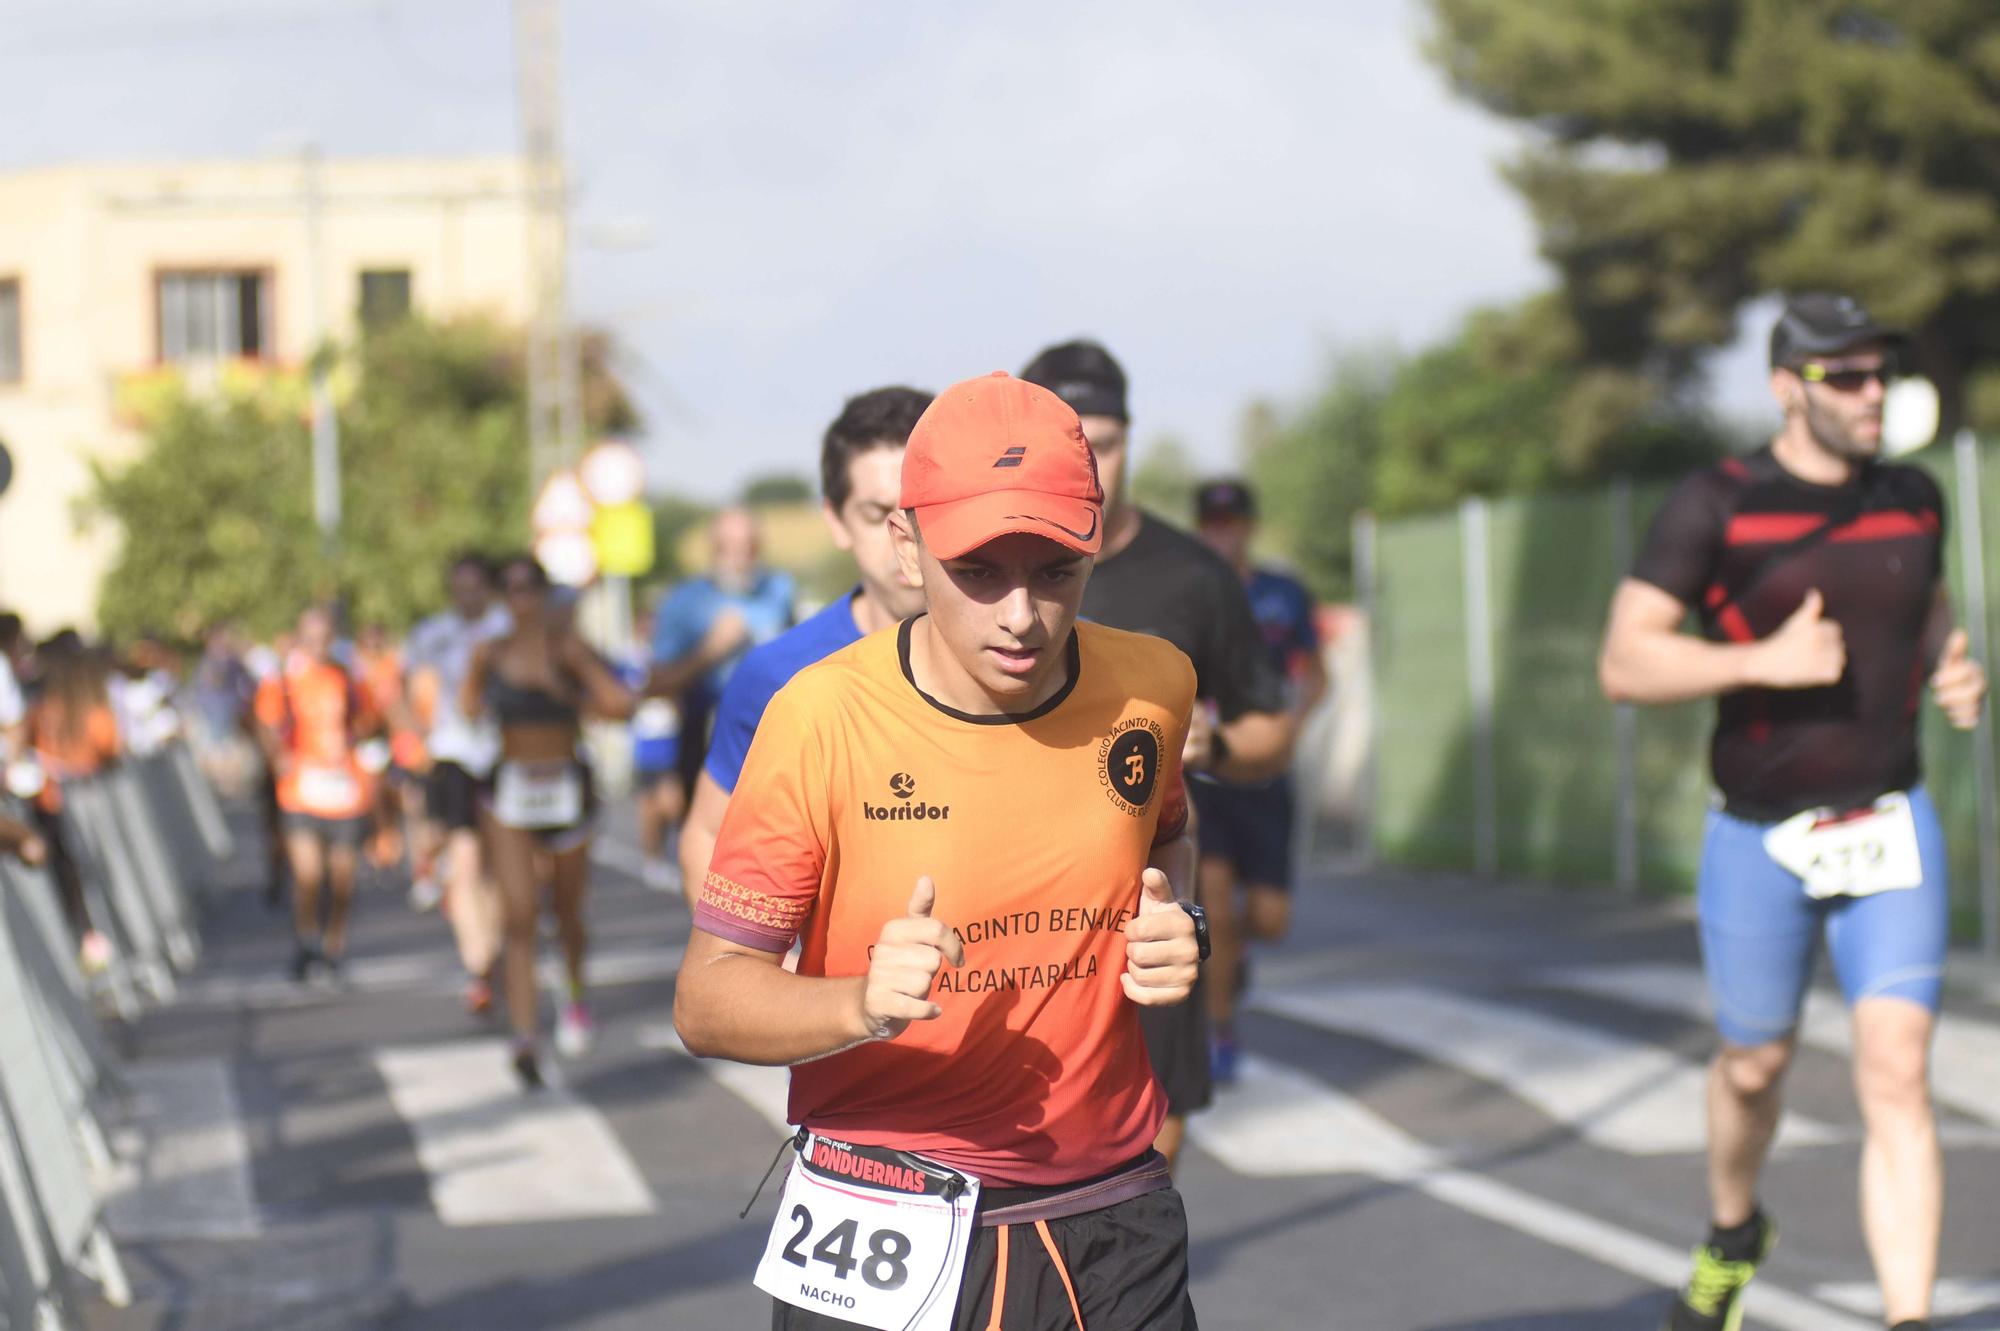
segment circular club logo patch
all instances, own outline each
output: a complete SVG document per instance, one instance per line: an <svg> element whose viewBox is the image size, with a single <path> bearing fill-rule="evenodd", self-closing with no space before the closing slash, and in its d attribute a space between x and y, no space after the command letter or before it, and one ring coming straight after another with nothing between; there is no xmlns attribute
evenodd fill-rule
<svg viewBox="0 0 2000 1331"><path fill-rule="evenodd" d="M1100 776L1108 795L1124 812L1136 816L1149 805L1157 782L1163 735L1158 724L1143 718L1134 718L1121 723L1100 746L1101 771Z"/></svg>
<svg viewBox="0 0 2000 1331"><path fill-rule="evenodd" d="M900 798L906 799L913 795L916 787L916 781L910 774L903 772L897 772L891 776L889 783L892 794Z"/></svg>

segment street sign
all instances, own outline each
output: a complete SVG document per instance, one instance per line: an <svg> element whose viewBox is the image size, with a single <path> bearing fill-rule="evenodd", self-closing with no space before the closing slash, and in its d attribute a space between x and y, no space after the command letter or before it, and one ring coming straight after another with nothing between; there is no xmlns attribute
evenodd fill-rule
<svg viewBox="0 0 2000 1331"><path fill-rule="evenodd" d="M607 507L625 504L641 497L644 485L644 463L638 451L631 445L619 440L606 440L593 447L584 457L580 467L582 485L596 504Z"/></svg>
<svg viewBox="0 0 2000 1331"><path fill-rule="evenodd" d="M591 536L599 569L608 576L640 577L652 568L655 561L654 525L652 512L643 502L632 500L600 507L596 512L591 525Z"/></svg>
<svg viewBox="0 0 2000 1331"><path fill-rule="evenodd" d="M590 583L597 571L597 562L590 537L583 532L574 530L560 530L547 533L537 538L533 545L534 555L555 584L567 587L581 587Z"/></svg>
<svg viewBox="0 0 2000 1331"><path fill-rule="evenodd" d="M586 530L590 524L593 508L590 498L574 473L566 469L556 471L549 476L534 504L531 513L531 526L537 534L563 531L578 532Z"/></svg>

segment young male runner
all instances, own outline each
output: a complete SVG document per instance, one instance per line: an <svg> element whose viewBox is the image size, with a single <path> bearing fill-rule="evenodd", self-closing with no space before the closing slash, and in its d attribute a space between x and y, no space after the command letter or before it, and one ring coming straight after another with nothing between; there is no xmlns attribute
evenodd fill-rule
<svg viewBox="0 0 2000 1331"><path fill-rule="evenodd" d="M430 769L426 787L426 845L420 849L420 859L434 864L442 850L444 906L466 976L464 1000L468 1011L481 1016L492 1008L491 974L500 948L500 902L483 865L478 806L481 788L499 759L498 736L491 727L474 724L461 710L461 688L475 647L508 632L512 619L497 600L494 569L484 557L468 554L455 558L447 574L448 608L418 623L405 646L406 667L413 691L429 701L430 723L427 740Z"/></svg>
<svg viewBox="0 0 2000 1331"><path fill-rule="evenodd" d="M296 645L277 674L261 683L253 705L261 739L276 780L283 838L293 879L296 946L291 969L294 980L304 981L315 967L335 977L342 963L359 851L368 831L374 784L357 759L360 741L380 727L379 718L364 689L334 657L334 619L327 609L312 606L298 617ZM320 915L321 884L328 890L325 918Z"/></svg>
<svg viewBox="0 0 2000 1331"><path fill-rule="evenodd" d="M1942 578L1944 515L1940 491L1922 470L1878 462L1884 389L1903 341L1849 298L1815 293L1789 300L1771 336L1771 385L1785 422L1767 449L1692 475L1670 495L1613 604L1599 668L1604 691L1615 701L1661 703L1719 697L1711 767L1724 803L1708 817L1698 897L1705 968L1723 1042L1711 1069L1708 1103L1712 1228L1667 1325L1674 1331L1734 1330L1742 1322L1742 1293L1776 1237L1757 1196L1815 948L1823 933L1854 1018L1855 1082L1867 1129L1861 1168L1861 1219L1892 1327L1927 1328L1942 1212L1942 1168L1928 1083L1928 1054L1948 937L1947 855L1936 813L1920 781L1917 699L1925 680L1955 727L1975 725L1986 683L1951 615ZM1690 611L1700 616L1700 637L1678 631Z"/></svg>
<svg viewBox="0 0 2000 1331"><path fill-rule="evenodd" d="M1218 1083L1234 1082L1237 1058L1234 1020L1247 939L1267 941L1283 938L1289 929L1296 794L1289 773L1260 782L1238 783L1202 773L1189 784L1202 826L1199 873L1201 898L1213 931L1214 954L1205 985L1212 1031L1213 1073ZM1200 486L1195 496L1198 533L1203 542L1230 565L1244 585L1270 664L1286 680L1295 731L1326 693L1327 681L1310 592L1291 575L1250 562L1258 515L1253 491L1241 480L1221 479Z"/></svg>
<svg viewBox="0 0 2000 1331"><path fill-rule="evenodd" d="M1138 508L1124 491L1123 476L1129 453L1126 374L1101 345L1080 340L1044 349L1023 371L1023 379L1048 387L1079 413L1106 491L1103 544L1083 605L1083 616L1090 621L1165 638L1187 655L1194 665L1203 706L1196 711L1185 759L1187 769L1244 781L1266 780L1285 771L1293 737L1282 677L1271 667L1241 582L1232 570L1197 540ZM1168 1097L1169 1113L1158 1144L1170 1161L1177 1158L1188 1115L1210 1103L1213 1088L1205 995L1195 1002L1142 1015L1153 1066Z"/></svg>
<svg viewBox="0 0 2000 1331"><path fill-rule="evenodd" d="M908 1325L895 1297L938 1291L936 1328L1080 1325L1148 1331L1196 1326L1187 1290L1185 1213L1152 1142L1165 1111L1136 1024L1139 1009L1186 999L1198 970L1197 916L1172 896L1191 870L1179 757L1195 689L1192 668L1171 644L1075 621L1102 529L1102 491L1076 416L1051 394L1001 374L957 384L932 403L909 440L894 531L902 572L925 589L926 614L874 634L802 671L774 697L753 743L702 888L676 995L676 1025L690 1051L758 1063L793 1064L791 1114L808 1132L768 1246L760 1285L776 1295L774 1329ZM944 1208L977 1184L977 1221L902 1220L941 1188ZM895 1205L835 1221L866 1201L870 1185L905 1191ZM798 973L782 969L783 953L802 936ZM945 1258L970 1235L962 1274Z"/></svg>
<svg viewBox="0 0 2000 1331"><path fill-rule="evenodd" d="M860 585L802 623L747 654L732 675L715 713L709 748L680 839L680 862L686 882L701 883L753 737L772 696L799 670L877 630L922 611L922 589L903 580L890 530L890 518L898 509L904 444L933 396L907 387L884 387L851 398L823 436L820 464L824 515L835 544L855 557Z"/></svg>

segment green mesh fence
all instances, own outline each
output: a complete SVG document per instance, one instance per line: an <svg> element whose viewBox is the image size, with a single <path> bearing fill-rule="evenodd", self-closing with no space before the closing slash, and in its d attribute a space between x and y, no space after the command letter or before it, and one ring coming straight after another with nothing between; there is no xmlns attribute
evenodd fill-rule
<svg viewBox="0 0 2000 1331"><path fill-rule="evenodd" d="M1509 499L1490 505L1488 579L1493 625L1495 820L1498 868L1503 873L1569 879L1611 879L1615 868L1617 795L1614 711L1597 689L1595 663L1604 607L1615 584L1619 495L1609 492Z"/></svg>
<svg viewBox="0 0 2000 1331"><path fill-rule="evenodd" d="M1378 760L1374 833L1378 852L1394 861L1446 867L1471 864L1473 855L1472 782L1469 697L1467 688L1461 534L1455 513L1417 517L1381 526L1377 536L1377 608L1373 628L1375 689L1378 702Z"/></svg>
<svg viewBox="0 0 2000 1331"><path fill-rule="evenodd" d="M1594 663L1610 597L1669 486L1663 483L1497 500L1486 506L1484 560L1466 548L1468 524L1459 512L1382 522L1376 528L1373 644L1378 735L1372 826L1378 854L1394 862L1472 871L1479 867L1479 737L1473 713L1468 608L1483 589L1491 623L1491 837L1499 873L1563 882L1610 885L1619 873L1622 775L1620 722L1597 688ZM1686 892L1694 885L1710 792L1707 747L1713 704L1633 709L1625 733L1630 772L1628 861L1641 891ZM1921 725L1927 784L1941 812L1952 851L1954 922L1960 937L1977 937L1980 923L1979 792L1973 735L1952 730L1927 701ZM1962 516L1952 448L1939 444L1916 459L1938 479L1948 501L1947 576L1963 622ZM1980 514L1985 533L2000 533L2000 446L1980 449ZM2000 539L1987 539L1982 554L1989 593L2000 592ZM1485 588L1468 587L1468 569L1485 568ZM1992 664L1994 643L1973 643L1975 655Z"/></svg>

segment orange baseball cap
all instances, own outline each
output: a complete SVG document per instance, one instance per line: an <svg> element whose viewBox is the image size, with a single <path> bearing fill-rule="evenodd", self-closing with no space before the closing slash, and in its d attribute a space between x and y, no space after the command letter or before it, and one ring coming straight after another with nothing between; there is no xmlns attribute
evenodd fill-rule
<svg viewBox="0 0 2000 1331"><path fill-rule="evenodd" d="M1076 412L1049 390L999 372L953 385L937 396L921 416L909 437L901 471L901 507L915 510L924 542L938 558L954 558L1004 534L1023 532L1046 537L1081 553L1095 555L1101 547L1103 493L1093 456Z"/></svg>

